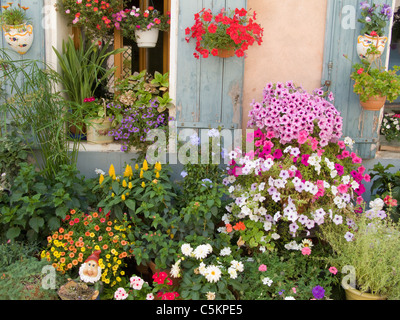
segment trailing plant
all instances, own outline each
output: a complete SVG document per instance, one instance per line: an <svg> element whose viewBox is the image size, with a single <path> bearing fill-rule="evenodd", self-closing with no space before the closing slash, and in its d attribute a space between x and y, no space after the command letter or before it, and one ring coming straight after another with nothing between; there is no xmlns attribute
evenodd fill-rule
<svg viewBox="0 0 400 320"><path fill-rule="evenodd" d="M366 1L362 1L360 4L361 14L362 18L358 19L358 23L359 22L364 25L361 31L361 35L367 34L371 34L371 32L376 32L379 37L384 36L384 30L388 22L391 18L393 14L393 11L390 5L386 4L378 5L374 3L371 5Z"/></svg>
<svg viewBox="0 0 400 320"><path fill-rule="evenodd" d="M184 30L187 36L185 41L189 42L191 38L196 40L196 46L194 56L198 60L201 56L206 59L210 54L214 56L218 55L218 51L222 49L234 49L237 57L241 57L245 55L245 51L251 46L255 44L262 45L263 28L259 24L255 22L256 18L256 13L251 14L245 9L236 9L229 12L223 8L218 14L213 14L211 10L203 8L200 12L195 14L195 24L191 27Z"/></svg>

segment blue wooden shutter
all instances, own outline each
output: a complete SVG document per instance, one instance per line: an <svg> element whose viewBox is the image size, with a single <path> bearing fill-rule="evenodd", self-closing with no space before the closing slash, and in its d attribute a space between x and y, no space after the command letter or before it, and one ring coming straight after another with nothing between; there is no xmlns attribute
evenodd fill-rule
<svg viewBox="0 0 400 320"><path fill-rule="evenodd" d="M8 44L5 41L4 34L1 29L2 35L0 38L0 47L6 50L7 54L9 55L12 60L21 60L30 59L34 60L45 61L45 27L50 28L55 26L48 25L44 27L43 6L43 0L20 0L8 1L3 0L0 5L7 5L7 2L13 2L12 7L16 7L19 3L21 6L30 7L26 12L28 17L31 19L31 23L33 26L33 31L34 37L32 45L30 49L24 55L20 55L19 53L12 51ZM6 82L2 84L2 89L9 93L12 90ZM4 9L0 7L0 10L4 10ZM3 114L1 118L2 120L4 115Z"/></svg>
<svg viewBox="0 0 400 320"><path fill-rule="evenodd" d="M352 71L352 64L360 61L357 55L356 44L362 26L357 20L361 17L360 4L360 0L328 0L327 20L325 38L325 46L322 85L330 84L329 90L333 92L335 96L334 106L340 111L343 118L343 134L352 138L356 141L355 148L355 152L361 157L365 159L371 159L375 157L376 148L376 144L378 140L379 118L380 113L363 110L360 105L358 96L353 91L354 82L349 78ZM379 4L387 4L392 5L392 0L376 0L374 3ZM383 63L385 63L388 52L389 43L387 46L382 56ZM352 12L356 13L353 21L354 23L354 28L351 27ZM389 36L389 22L386 29L386 36ZM343 56L348 55L348 60ZM374 2L368 1L371 5Z"/></svg>
<svg viewBox="0 0 400 320"><path fill-rule="evenodd" d="M177 96L176 101L177 113L176 117L178 128L214 128L233 129L241 127L242 115L242 110L241 106L242 98L244 63L244 58L233 57L224 59L211 56L205 59L201 58L197 60L193 55L195 51L195 44L193 40L188 44L185 39L185 29L194 25L194 14L205 8L209 8L215 13L222 9L246 8L246 0L185 0L179 2L178 54L177 59Z"/></svg>

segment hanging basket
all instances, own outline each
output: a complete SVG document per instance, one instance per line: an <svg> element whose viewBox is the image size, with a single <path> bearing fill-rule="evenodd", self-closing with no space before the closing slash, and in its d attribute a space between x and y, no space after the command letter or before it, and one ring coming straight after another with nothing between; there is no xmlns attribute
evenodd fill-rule
<svg viewBox="0 0 400 320"><path fill-rule="evenodd" d="M367 101L364 102L360 100L360 105L361 105L363 109L370 111L379 111L384 105L386 101L386 96L380 97L382 96L376 96L374 97L369 97Z"/></svg>
<svg viewBox="0 0 400 320"><path fill-rule="evenodd" d="M32 45L34 36L33 31L33 25L22 24L20 25L4 25L3 30L6 42L11 48L13 50L17 52L22 55L28 51Z"/></svg>
<svg viewBox="0 0 400 320"><path fill-rule="evenodd" d="M388 38L386 37L378 37L380 36L373 37L367 34L363 35L365 36L359 36L357 42L357 53L360 59L365 59L370 63L379 58L382 54L385 48ZM367 52L371 45L373 45L377 48L380 53L380 55L368 55Z"/></svg>
<svg viewBox="0 0 400 320"><path fill-rule="evenodd" d="M158 28L151 28L153 29L142 31L144 30L135 30L135 35L137 46L140 48L154 48L156 45L158 40L159 30Z"/></svg>

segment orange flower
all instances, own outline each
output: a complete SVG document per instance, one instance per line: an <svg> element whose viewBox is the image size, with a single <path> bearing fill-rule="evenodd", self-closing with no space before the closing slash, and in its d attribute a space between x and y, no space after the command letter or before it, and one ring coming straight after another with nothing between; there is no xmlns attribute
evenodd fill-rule
<svg viewBox="0 0 400 320"><path fill-rule="evenodd" d="M78 262L75 258L72 262L73 265L77 265L78 263Z"/></svg>
<svg viewBox="0 0 400 320"><path fill-rule="evenodd" d="M127 256L127 252L122 252L121 256L122 254L122 258L125 258Z"/></svg>
<svg viewBox="0 0 400 320"><path fill-rule="evenodd" d="M84 224L86 226L90 223L87 221L85 221Z"/></svg>
<svg viewBox="0 0 400 320"><path fill-rule="evenodd" d="M72 236L74 232L72 230L67 233L71 236Z"/></svg>
<svg viewBox="0 0 400 320"><path fill-rule="evenodd" d="M103 239L102 235L101 237L100 235L98 238L99 241L102 241Z"/></svg>
<svg viewBox="0 0 400 320"><path fill-rule="evenodd" d="M51 265L55 268L57 268L59 266L55 263L54 263Z"/></svg>
<svg viewBox="0 0 400 320"><path fill-rule="evenodd" d="M232 228L235 229L236 231L241 230L245 230L246 227L245 227L244 223L240 221L241 222L236 223L236 225Z"/></svg>
<svg viewBox="0 0 400 320"><path fill-rule="evenodd" d="M52 238L51 236L48 236L47 239L48 242L50 242Z"/></svg>
<svg viewBox="0 0 400 320"><path fill-rule="evenodd" d="M58 237L57 233L54 233L52 237L55 241Z"/></svg>
<svg viewBox="0 0 400 320"><path fill-rule="evenodd" d="M103 247L104 250L107 250L108 249L108 245L106 244L104 244Z"/></svg>
<svg viewBox="0 0 400 320"><path fill-rule="evenodd" d="M69 248L69 251L73 251L73 246L69 246L68 250Z"/></svg>
<svg viewBox="0 0 400 320"><path fill-rule="evenodd" d="M99 231L100 227L97 225L93 228L97 231Z"/></svg>
<svg viewBox="0 0 400 320"><path fill-rule="evenodd" d="M109 232L108 235L111 237L114 235L113 232Z"/></svg>
<svg viewBox="0 0 400 320"><path fill-rule="evenodd" d="M60 252L61 257L62 256L65 256L65 252L63 251L64 252Z"/></svg>
<svg viewBox="0 0 400 320"><path fill-rule="evenodd" d="M111 220L110 222L109 220L107 223L108 226L111 226L112 224Z"/></svg>
<svg viewBox="0 0 400 320"><path fill-rule="evenodd" d="M67 269L71 269L72 268L72 264L70 262L67 266Z"/></svg>
<svg viewBox="0 0 400 320"><path fill-rule="evenodd" d="M81 258L83 257L83 253L81 251L78 255L78 257L82 257Z"/></svg>
<svg viewBox="0 0 400 320"><path fill-rule="evenodd" d="M86 231L85 233L85 237L86 235L87 237L90 236L90 232L88 231Z"/></svg>
<svg viewBox="0 0 400 320"><path fill-rule="evenodd" d="M77 212L73 209L71 209L70 212L71 214L75 214Z"/></svg>
<svg viewBox="0 0 400 320"><path fill-rule="evenodd" d="M66 260L63 256L61 259L60 257L60 262L63 263L65 263L65 259Z"/></svg>
<svg viewBox="0 0 400 320"><path fill-rule="evenodd" d="M108 227L106 229L107 232L111 231L111 229L112 228Z"/></svg>
<svg viewBox="0 0 400 320"><path fill-rule="evenodd" d="M96 212L94 212L93 215L94 218L97 218L98 217L98 213Z"/></svg>
<svg viewBox="0 0 400 320"><path fill-rule="evenodd" d="M64 231L64 230L61 226L59 229L59 233L63 233Z"/></svg>
<svg viewBox="0 0 400 320"><path fill-rule="evenodd" d="M127 241L126 240L122 240L121 243L121 245L125 246L127 243Z"/></svg>
<svg viewBox="0 0 400 320"><path fill-rule="evenodd" d="M79 261L77 262L82 262L83 260L82 256L81 258L80 256L77 260Z"/></svg>
<svg viewBox="0 0 400 320"><path fill-rule="evenodd" d="M226 224L226 228L228 233L232 232L232 225L230 224Z"/></svg>
<svg viewBox="0 0 400 320"><path fill-rule="evenodd" d="M70 237L67 233L66 235L65 233L64 238L66 240L70 239Z"/></svg>
<svg viewBox="0 0 400 320"><path fill-rule="evenodd" d="M73 258L75 255L72 251L69 255L70 258Z"/></svg>

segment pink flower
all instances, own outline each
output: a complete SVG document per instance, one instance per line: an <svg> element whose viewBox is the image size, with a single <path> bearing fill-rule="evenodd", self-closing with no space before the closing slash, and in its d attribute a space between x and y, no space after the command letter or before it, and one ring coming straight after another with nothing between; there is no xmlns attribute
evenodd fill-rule
<svg viewBox="0 0 400 320"><path fill-rule="evenodd" d="M366 182L370 182L371 177L369 176L371 175L365 174L367 175L363 175L365 176L363 177Z"/></svg>
<svg viewBox="0 0 400 320"><path fill-rule="evenodd" d="M346 146L345 145L344 141L339 141L338 144L341 149L345 149Z"/></svg>
<svg viewBox="0 0 400 320"><path fill-rule="evenodd" d="M303 247L301 251L303 255L310 255L311 253L311 249L308 247Z"/></svg>
<svg viewBox="0 0 400 320"><path fill-rule="evenodd" d="M267 266L265 264L261 264L258 269L259 271L263 272L267 271Z"/></svg>
<svg viewBox="0 0 400 320"><path fill-rule="evenodd" d="M347 193L348 189L348 185L342 184L340 184L337 188L338 191L343 194Z"/></svg>
<svg viewBox="0 0 400 320"><path fill-rule="evenodd" d="M363 200L362 196L358 196L356 202L359 206L361 203L363 203L364 200Z"/></svg>
<svg viewBox="0 0 400 320"><path fill-rule="evenodd" d="M338 271L337 268L332 266L332 267L329 268L329 272L330 272L335 275L336 275Z"/></svg>
<svg viewBox="0 0 400 320"><path fill-rule="evenodd" d="M292 289L293 293L296 293L296 288L294 286Z"/></svg>

